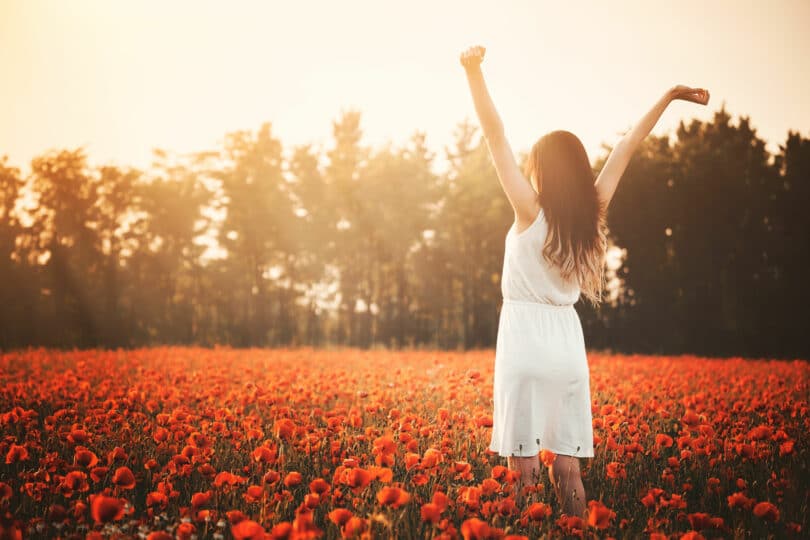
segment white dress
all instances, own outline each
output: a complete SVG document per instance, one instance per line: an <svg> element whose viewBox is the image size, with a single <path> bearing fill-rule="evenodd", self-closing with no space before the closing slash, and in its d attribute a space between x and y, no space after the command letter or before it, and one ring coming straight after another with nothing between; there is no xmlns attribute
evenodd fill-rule
<svg viewBox="0 0 810 540"><path fill-rule="evenodd" d="M578 314L573 306L580 294L579 284L563 280L557 269L543 258L542 250L549 228L542 208L533 223L521 233L516 233L514 223L506 235L501 287L503 299L498 328L494 371L493 426L489 449L503 456L535 456L543 448L558 454L581 457L594 457L589 371L583 332Z"/></svg>

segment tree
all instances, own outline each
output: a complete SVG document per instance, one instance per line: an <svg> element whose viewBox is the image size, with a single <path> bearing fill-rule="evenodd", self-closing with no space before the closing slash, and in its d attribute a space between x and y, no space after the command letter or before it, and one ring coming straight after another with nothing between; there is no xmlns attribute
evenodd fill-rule
<svg viewBox="0 0 810 540"><path fill-rule="evenodd" d="M34 319L33 301L38 292L23 278L30 268L28 261L20 256L16 240L23 237L24 229L15 211L15 207L20 196L24 183L19 169L7 165L8 156L4 156L0 162L0 282L15 285L0 288L0 326L0 348L21 345L33 341L32 328L28 322Z"/></svg>
<svg viewBox="0 0 810 540"><path fill-rule="evenodd" d="M33 159L31 164L34 193L38 196L38 205L34 212L34 219L38 237L40 255L46 259L43 291L49 301L45 307L47 336L41 341L51 344L75 344L81 347L91 347L99 344L102 311L98 283L102 262L100 242L96 228L98 224L98 183L87 166L84 150L80 148L73 151L51 152Z"/></svg>
<svg viewBox="0 0 810 540"><path fill-rule="evenodd" d="M241 345L265 345L269 343L290 343L292 336L291 314L294 307L278 282L289 269L290 256L294 251L296 226L301 220L294 213L282 173L282 145L271 133L271 125L265 122L255 135L244 130L227 135L223 158L227 164L223 170L212 173L221 183L225 199L226 216L221 227L219 241L228 252L231 267L233 298L241 307L237 316L241 327L247 331L239 337ZM267 312L270 299L275 300L276 309L272 315ZM277 276L271 278L270 271L278 268Z"/></svg>
<svg viewBox="0 0 810 540"><path fill-rule="evenodd" d="M123 256L125 252L131 253L136 244L136 237L129 225L134 218L134 197L137 185L141 177L141 172L133 169L125 170L112 166L104 166L99 169L99 197L97 201L97 232L104 262L101 271L101 285L104 299L101 342L109 347L132 344L132 338L129 332L130 318L124 316L123 293L122 288L126 283L127 277L124 273L125 260ZM131 305L127 311L131 314Z"/></svg>
<svg viewBox="0 0 810 540"><path fill-rule="evenodd" d="M203 183L209 157L204 154L194 157L189 161L178 160L174 162L165 152L157 151L153 174L137 185L135 196L135 207L138 217L132 226L139 239L135 252L128 259L132 274L133 316L136 323L131 330L136 342L191 343L195 338L195 317L202 252L207 248L194 240L208 228L208 220L202 213L202 207L210 202L212 194Z"/></svg>
<svg viewBox="0 0 810 540"><path fill-rule="evenodd" d="M358 326L357 305L368 304L370 288L366 271L372 230L376 225L368 216L367 184L365 174L369 150L359 144L362 136L359 111L350 110L344 113L333 125L334 147L327 153L328 163L325 173L329 206L334 209L336 219L331 223L326 239L328 251L327 261L335 266L339 276L339 303L337 340L354 347L360 344L361 330Z"/></svg>

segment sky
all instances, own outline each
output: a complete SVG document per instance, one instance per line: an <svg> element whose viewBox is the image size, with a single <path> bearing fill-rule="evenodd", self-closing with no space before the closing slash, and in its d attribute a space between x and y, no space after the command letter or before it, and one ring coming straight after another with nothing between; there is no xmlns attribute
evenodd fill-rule
<svg viewBox="0 0 810 540"><path fill-rule="evenodd" d="M666 89L676 84L708 88L712 96L707 107L677 100L664 112L653 134L673 133L680 119L709 120L724 102L734 121L746 114L772 153L786 140L788 129L810 133L810 1L752 1L501 1L497 2L346 0L222 1L0 0L0 157L7 154L10 164L28 172L30 159L52 149L85 147L91 165L111 164L149 168L154 147L178 154L220 148L227 132L256 129L268 121L289 157L293 145L310 144L325 152L331 145L332 124L345 109L361 110L362 143L376 148L388 141L403 146L416 130L424 132L440 172L446 165L444 148L452 145L457 124L466 118L478 124L459 55L469 45L487 47L482 69L514 152L526 152L543 133L564 128L580 136L593 163L602 154L601 143L614 144L655 102Z"/></svg>

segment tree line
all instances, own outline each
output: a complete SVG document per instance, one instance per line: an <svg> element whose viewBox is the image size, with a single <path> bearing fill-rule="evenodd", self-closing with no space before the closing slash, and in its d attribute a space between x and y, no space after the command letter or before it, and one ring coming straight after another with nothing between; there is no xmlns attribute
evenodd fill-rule
<svg viewBox="0 0 810 540"><path fill-rule="evenodd" d="M332 122L331 147L323 152L310 145L295 146L287 153L267 122L258 129L227 134L221 148L179 156L155 149L152 167L89 166L84 149L49 151L34 158L25 177L3 157L0 166L0 347L130 347L161 344L256 346L314 346L476 348L494 346L500 306L504 237L514 218L477 128L466 120L457 126L446 172L436 175L424 133L416 131L404 145L363 146L360 112L351 109ZM771 155L746 116L733 121L723 105L711 121L681 122L674 135L647 137L629 164L608 211L609 242L624 255L618 268L609 270L612 293L597 309L581 301L576 304L589 347L620 352L736 356L807 357L808 239L810 232L810 140L791 130L776 155ZM611 148L605 145L593 168L598 174ZM212 253L205 238L215 239L221 251Z"/></svg>

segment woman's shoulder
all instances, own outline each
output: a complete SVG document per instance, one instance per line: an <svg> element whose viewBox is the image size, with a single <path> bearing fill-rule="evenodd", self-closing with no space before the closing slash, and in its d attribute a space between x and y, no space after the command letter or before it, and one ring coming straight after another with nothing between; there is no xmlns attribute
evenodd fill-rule
<svg viewBox="0 0 810 540"><path fill-rule="evenodd" d="M538 206L534 214L530 219L530 221L515 221L513 224L513 228L515 232L516 236L522 236L530 230L537 227L535 226L544 219L544 212L542 206Z"/></svg>

